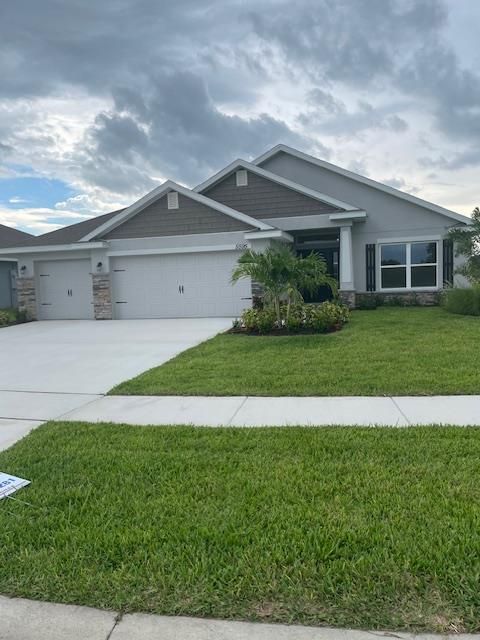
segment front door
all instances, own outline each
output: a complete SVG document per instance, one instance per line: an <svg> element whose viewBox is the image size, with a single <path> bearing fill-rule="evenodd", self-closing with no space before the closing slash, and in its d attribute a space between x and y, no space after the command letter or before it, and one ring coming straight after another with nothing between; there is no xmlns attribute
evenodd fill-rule
<svg viewBox="0 0 480 640"><path fill-rule="evenodd" d="M339 273L339 251L338 247L334 247L330 248L317 248L301 249L297 250L297 254L303 257L307 256L312 252L323 257L326 262L328 274L334 277L338 283ZM301 292L306 303L317 303L332 299L333 295L329 286L322 286L312 293L308 291Z"/></svg>

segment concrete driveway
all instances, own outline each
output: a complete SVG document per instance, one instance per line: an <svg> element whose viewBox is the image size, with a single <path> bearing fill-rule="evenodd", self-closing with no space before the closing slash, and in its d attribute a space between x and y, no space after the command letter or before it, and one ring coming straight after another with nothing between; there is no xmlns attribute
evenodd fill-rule
<svg viewBox="0 0 480 640"><path fill-rule="evenodd" d="M182 319L103 321L51 321L37 322L0 329L0 450L2 446L2 436L5 442L21 427L26 431L39 422L54 418L97 399L116 384L164 362L181 352L209 338L231 326L231 319ZM17 421L29 421L21 425Z"/></svg>

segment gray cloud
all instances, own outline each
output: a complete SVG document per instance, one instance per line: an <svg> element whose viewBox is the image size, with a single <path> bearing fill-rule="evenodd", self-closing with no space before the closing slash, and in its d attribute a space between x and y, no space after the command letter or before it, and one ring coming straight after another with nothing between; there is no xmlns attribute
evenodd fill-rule
<svg viewBox="0 0 480 640"><path fill-rule="evenodd" d="M4 156L4 157L12 151L12 147L9 145L4 144L0 142L0 157Z"/></svg>
<svg viewBox="0 0 480 640"><path fill-rule="evenodd" d="M9 150L53 173L60 165L81 183L118 194L140 193L152 187L163 175L193 185L237 156L253 156L280 141L329 157L324 137L360 142L371 132L386 132L389 141L416 127L415 112L434 126L423 136L432 140L439 131L459 149L449 157L441 146L432 145L430 163L450 170L480 164L474 148L480 148L480 77L474 69L464 69L444 31L455 0L300 0L296 4L286 0L181 0L160 3L156 0L113 0L101 3L91 0L20 0L0 3L0 158ZM35 112L35 100L47 97L62 97L80 94L104 101L86 123L82 141L62 152L55 124L46 124Z"/></svg>
<svg viewBox="0 0 480 640"><path fill-rule="evenodd" d="M447 14L445 4L437 0L425 0L421 2L404 0L308 0L302 3L302 11L288 1L276 3L274 15L262 12L262 5L251 13L252 25L260 38L278 46L285 59L316 80L340 81L356 87L370 85L380 78L387 79L412 45L416 48L419 43L436 36L438 29L445 24Z"/></svg>
<svg viewBox="0 0 480 640"><path fill-rule="evenodd" d="M97 116L95 123L87 132L88 161L84 158L82 163L88 173L88 178L101 186L120 192L129 190L132 181L126 180L122 189L117 176L112 175L111 182L108 177L109 173L116 174L115 167L136 167L135 180L140 166L144 167L145 175L158 173L179 178L191 184L205 179L211 172L220 168L237 156L252 156L259 153L268 146L282 141L305 146L305 141L298 135L292 132L286 124L265 114L250 119L223 113L215 106L202 79L191 72L179 72L171 74L157 74L145 98L125 88L120 88L113 91L115 101L113 110ZM110 164L107 175L102 168Z"/></svg>
<svg viewBox="0 0 480 640"><path fill-rule="evenodd" d="M316 88L308 93L307 98L308 110L299 115L298 120L305 127L315 127L320 133L338 136L350 136L359 134L366 130L384 129L398 133L405 132L408 128L408 123L395 112L404 107L398 104L376 107L364 100L357 101L353 109L348 109L346 104L329 92Z"/></svg>
<svg viewBox="0 0 480 640"><path fill-rule="evenodd" d="M480 147L470 147L463 151L455 153L448 157L441 155L437 157L423 157L419 159L419 164L423 167L429 169L433 168L451 170L456 170L479 165L480 163Z"/></svg>
<svg viewBox="0 0 480 640"><path fill-rule="evenodd" d="M420 109L424 108L434 117L438 129L452 140L476 140L480 146L480 76L475 70L463 68L450 42L443 37L449 9L454 11L455 3L441 0L358 0L354 2L350 0L314 0L304 3L304 11L289 11L287 2L278 6L273 19L258 11L252 14L252 23L259 37L278 46L282 59L316 81L369 91L390 90L410 97ZM370 128L367 109L355 114L343 112L336 102L328 102L328 93L318 89L319 111L339 115L338 119L330 121L323 130L340 130L343 118L346 132ZM395 113L382 123L391 130L401 133L406 130L406 122ZM446 166L457 168L473 163L474 153L459 154L457 161ZM313 122L308 112L299 116L306 123Z"/></svg>
<svg viewBox="0 0 480 640"><path fill-rule="evenodd" d="M440 129L452 138L456 139L461 138L470 141L474 139L480 141L480 75L474 73L470 70L461 68L459 61L454 51L447 45L437 40L429 46L422 47L405 67L401 69L398 75L398 85L406 92L414 94L430 103Z"/></svg>

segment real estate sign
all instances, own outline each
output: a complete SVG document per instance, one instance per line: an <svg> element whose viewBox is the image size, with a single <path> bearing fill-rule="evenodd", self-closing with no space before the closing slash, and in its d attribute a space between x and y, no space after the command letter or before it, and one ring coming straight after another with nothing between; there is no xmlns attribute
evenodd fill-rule
<svg viewBox="0 0 480 640"><path fill-rule="evenodd" d="M0 500L5 498L20 489L30 484L30 481L8 474L0 472Z"/></svg>

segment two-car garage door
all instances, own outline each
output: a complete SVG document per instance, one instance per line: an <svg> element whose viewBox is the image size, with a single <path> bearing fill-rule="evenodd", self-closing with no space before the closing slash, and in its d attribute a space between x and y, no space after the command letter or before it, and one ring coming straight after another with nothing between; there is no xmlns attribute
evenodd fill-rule
<svg viewBox="0 0 480 640"><path fill-rule="evenodd" d="M240 252L228 251L134 256L111 258L112 296L114 318L118 319L137 318L212 317L227 317L239 315L244 308L250 306L251 294L250 282L244 279L232 286L230 280L232 271L237 262Z"/></svg>
<svg viewBox="0 0 480 640"><path fill-rule="evenodd" d="M133 256L110 258L113 313L114 319L196 317L229 317L239 315L244 308L250 306L251 294L250 281L242 280L233 286L230 281L231 273L241 253L232 251ZM80 259L41 262L36 265L37 295L39 319L93 319L93 296L90 260Z"/></svg>

